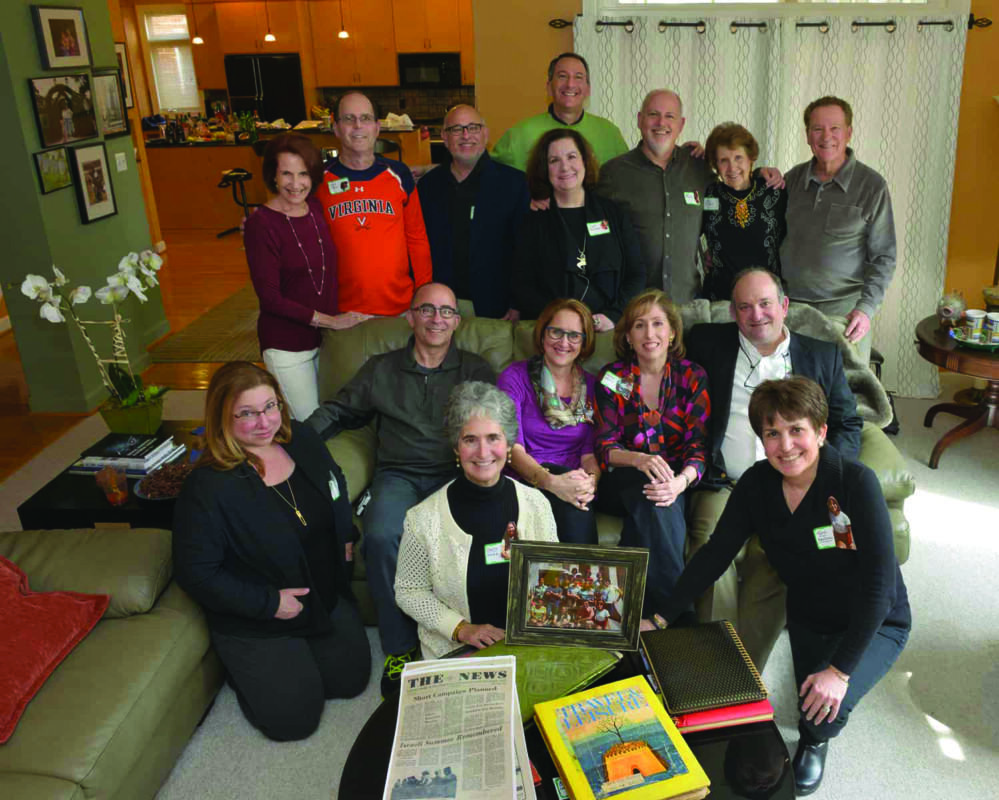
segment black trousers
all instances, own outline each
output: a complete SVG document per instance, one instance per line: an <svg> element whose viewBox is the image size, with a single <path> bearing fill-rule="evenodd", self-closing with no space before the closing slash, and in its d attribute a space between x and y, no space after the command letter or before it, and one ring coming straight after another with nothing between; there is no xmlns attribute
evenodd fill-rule
<svg viewBox="0 0 999 800"><path fill-rule="evenodd" d="M648 548L649 556L643 616L647 618L663 609L684 568L684 551L686 536L684 513L686 494L681 494L671 506L659 507L644 497L643 487L651 481L644 473L632 467L618 467L606 473L601 479L596 505L599 511L625 517L619 545Z"/></svg>
<svg viewBox="0 0 999 800"><path fill-rule="evenodd" d="M850 715L862 698L881 680L898 658L909 637L910 629L884 624L878 630L851 674L847 692L841 703L839 713L832 721L825 721L817 725L806 720L804 713L800 711L803 698L799 698L799 732L805 740L815 743L826 741L839 735L847 723ZM796 683L799 689L807 676L827 668L840 640L840 635L826 635L813 632L803 625L789 620L787 626L794 667Z"/></svg>
<svg viewBox="0 0 999 800"><path fill-rule="evenodd" d="M212 632L212 641L230 677L242 709L248 720L268 738L278 741L292 741L307 738L317 729L326 699L354 697L366 688L370 674L371 659L368 640L356 604L341 597L330 616L334 631L319 635L304 637L255 638Z"/></svg>
<svg viewBox="0 0 999 800"><path fill-rule="evenodd" d="M595 516L592 503L590 510L585 511L564 501L552 493L545 490L541 490L551 507L556 524L559 542L598 545L598 537ZM546 463L542 465L555 475L560 475L569 471L565 466Z"/></svg>

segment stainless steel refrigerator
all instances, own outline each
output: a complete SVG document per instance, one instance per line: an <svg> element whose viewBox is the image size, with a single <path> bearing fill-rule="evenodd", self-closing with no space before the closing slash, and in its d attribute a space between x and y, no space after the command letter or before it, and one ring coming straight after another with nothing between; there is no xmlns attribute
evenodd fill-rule
<svg viewBox="0 0 999 800"><path fill-rule="evenodd" d="M302 75L299 54L274 54L270 55L225 55L224 62L231 109L234 113L257 111L261 121L271 122L281 117L292 126L306 118Z"/></svg>

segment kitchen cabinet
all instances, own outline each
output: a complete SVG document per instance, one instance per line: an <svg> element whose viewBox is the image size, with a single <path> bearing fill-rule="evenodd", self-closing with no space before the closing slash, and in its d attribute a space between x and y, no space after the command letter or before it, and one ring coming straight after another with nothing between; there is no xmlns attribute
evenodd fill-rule
<svg viewBox="0 0 999 800"><path fill-rule="evenodd" d="M215 10L223 54L258 53L276 53L299 52L301 44L296 7L299 3L290 1L265 3L260 0L252 2L215 2ZM263 41L268 29L268 23L270 32L276 37L274 42Z"/></svg>
<svg viewBox="0 0 999 800"><path fill-rule="evenodd" d="M396 57L396 45L393 33L391 0L314 0L309 3L310 33L314 55L317 86L398 86L398 73ZM340 39L337 35L340 30L341 3L344 27L349 34L349 39Z"/></svg>
<svg viewBox="0 0 999 800"><path fill-rule="evenodd" d="M398 52L458 52L460 48L459 0L392 0L396 47Z"/></svg>
<svg viewBox="0 0 999 800"><path fill-rule="evenodd" d="M187 11L189 30L193 38L195 29L205 43L198 45L192 44L192 53L198 89L222 89L226 87L226 79L224 67L224 57L214 4L193 4Z"/></svg>
<svg viewBox="0 0 999 800"><path fill-rule="evenodd" d="M475 86L475 38L472 0L458 0L458 12L462 84L468 86Z"/></svg>

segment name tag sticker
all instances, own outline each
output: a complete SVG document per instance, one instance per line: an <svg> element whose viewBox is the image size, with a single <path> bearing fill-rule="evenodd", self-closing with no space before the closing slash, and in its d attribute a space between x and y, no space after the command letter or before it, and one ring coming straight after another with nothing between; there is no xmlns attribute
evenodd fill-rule
<svg viewBox="0 0 999 800"><path fill-rule="evenodd" d="M340 179L333 181L327 181L327 187L330 194L339 194L348 191L350 186L350 182L349 179Z"/></svg>
<svg viewBox="0 0 999 800"><path fill-rule="evenodd" d="M816 543L818 549L822 550L836 547L834 533L832 525L828 525L814 528L813 533Z"/></svg>
<svg viewBox="0 0 999 800"><path fill-rule="evenodd" d="M715 197L704 197L703 207L705 211L718 211L720 207L719 198Z"/></svg>
<svg viewBox="0 0 999 800"><path fill-rule="evenodd" d="M484 545L485 557L485 561L486 565L493 565L509 563L507 559L503 558L502 553L503 545L503 541Z"/></svg>
<svg viewBox="0 0 999 800"><path fill-rule="evenodd" d="M698 197L697 192L684 192L684 199L687 205L699 205L699 201Z"/></svg>
<svg viewBox="0 0 999 800"><path fill-rule="evenodd" d="M470 220L474 220L475 208L473 204L470 208Z"/></svg>
<svg viewBox="0 0 999 800"><path fill-rule="evenodd" d="M340 489L337 481L335 477L331 471L330 475L330 479L328 483L330 491L331 497L334 501L338 500L340 496Z"/></svg>
<svg viewBox="0 0 999 800"><path fill-rule="evenodd" d="M623 380L611 372L606 372L601 380L601 384L610 391L621 396L625 399L629 398L633 388L633 382L629 380Z"/></svg>
<svg viewBox="0 0 999 800"><path fill-rule="evenodd" d="M602 221L590 222L587 223L587 229L590 236L597 236L607 234L609 234L611 229L607 220L600 220Z"/></svg>

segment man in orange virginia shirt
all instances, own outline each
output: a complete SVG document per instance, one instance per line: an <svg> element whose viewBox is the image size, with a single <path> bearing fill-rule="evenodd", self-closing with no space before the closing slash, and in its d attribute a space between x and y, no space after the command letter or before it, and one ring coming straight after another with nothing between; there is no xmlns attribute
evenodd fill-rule
<svg viewBox="0 0 999 800"><path fill-rule="evenodd" d="M376 156L374 150L380 127L373 105L364 94L352 92L341 97L336 109L335 131L340 142L339 156L328 163L317 196L323 207L337 251L337 269L339 312L351 311L384 316L397 316L409 309L414 288L432 280L431 255L414 178L404 163Z"/></svg>

